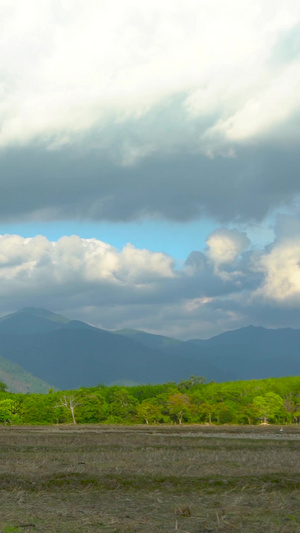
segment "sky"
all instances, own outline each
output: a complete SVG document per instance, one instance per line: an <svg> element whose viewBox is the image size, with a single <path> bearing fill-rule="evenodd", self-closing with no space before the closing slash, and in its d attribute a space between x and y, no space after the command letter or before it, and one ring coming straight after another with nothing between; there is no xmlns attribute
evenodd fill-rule
<svg viewBox="0 0 300 533"><path fill-rule="evenodd" d="M0 256L0 317L24 307L40 307L107 329L133 328L183 339L204 338L252 324L271 328L300 326L300 0L164 0L27 0L0 0Z"/></svg>

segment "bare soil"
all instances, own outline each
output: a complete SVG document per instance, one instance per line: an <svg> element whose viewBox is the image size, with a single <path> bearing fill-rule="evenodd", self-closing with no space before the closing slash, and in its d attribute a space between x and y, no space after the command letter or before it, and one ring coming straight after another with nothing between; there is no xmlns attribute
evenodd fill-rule
<svg viewBox="0 0 300 533"><path fill-rule="evenodd" d="M35 532L78 533L86 532L131 533L135 532L148 533L181 531L181 533L235 532L258 533L300 533L300 427L294 426L227 426L95 426L0 427L0 532Z"/></svg>

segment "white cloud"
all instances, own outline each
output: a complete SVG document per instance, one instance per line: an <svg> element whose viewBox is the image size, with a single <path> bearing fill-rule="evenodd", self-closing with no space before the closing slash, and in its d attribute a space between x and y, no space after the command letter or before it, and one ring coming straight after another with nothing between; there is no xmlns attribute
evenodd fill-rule
<svg viewBox="0 0 300 533"><path fill-rule="evenodd" d="M242 141L255 138L258 141L260 137L273 128L283 123L291 117L294 113L300 109L300 67L298 63L287 66L284 70L272 75L272 73L257 87L253 87L253 93L249 95L249 89L245 96L245 100L241 105L239 109L232 113L229 118L222 119L204 134L208 140L221 137L231 141ZM262 79L267 76L261 74Z"/></svg>
<svg viewBox="0 0 300 533"><path fill-rule="evenodd" d="M139 283L147 285L155 281L174 278L173 260L165 254L146 250L139 250L129 244L120 252L108 244L95 239L82 239L77 236L63 237L56 242L50 242L44 237L40 236L25 239L15 235L1 235L0 240L0 292L14 291L16 287L19 291L19 283L26 283L26 292L37 283L49 292L51 286L57 289L62 285L68 286L77 283L81 286L92 284L112 283L118 286L134 286ZM10 281L11 285L6 285Z"/></svg>
<svg viewBox="0 0 300 533"><path fill-rule="evenodd" d="M254 292L253 297L256 299L264 299L276 302L284 306L289 305L299 307L300 303L300 248L299 239L295 240L288 239L275 245L270 252L262 255L260 259L254 264L254 268L263 272L265 276L264 283Z"/></svg>
<svg viewBox="0 0 300 533"><path fill-rule="evenodd" d="M242 233L237 230L229 230L225 228L220 228L215 230L208 236L206 241L208 246L207 255L211 262L213 263L216 274L225 279L229 279L233 276L239 275L241 273L235 270L233 272L229 273L223 270L225 266L233 266L238 258L250 245L250 241L245 233Z"/></svg>
<svg viewBox="0 0 300 533"><path fill-rule="evenodd" d="M299 5L293 0L287 2L255 0L224 0L196 1L169 0L159 1L117 0L100 2L93 0L80 1L31 0L25 3L18 0L14 2L2 1L0 8L0 44L2 52L0 60L1 127L0 134L0 146L5 147L37 140L54 149L74 142L78 135L93 128L100 130L97 143L102 145L101 130L109 124L117 131L124 121L137 120L148 113L159 104L164 105L176 94L187 95L183 106L187 121L185 127L195 118L211 115L213 123L206 127L196 127L193 149L214 150L220 144L220 137L229 143L248 139L277 127L299 108L299 69L296 63L279 69L270 62L272 51L283 33L293 29L300 19ZM162 137L140 146L130 144L125 164L132 164L138 158L146 155L154 149L163 150L169 143ZM185 143L185 135L179 126L173 143Z"/></svg>

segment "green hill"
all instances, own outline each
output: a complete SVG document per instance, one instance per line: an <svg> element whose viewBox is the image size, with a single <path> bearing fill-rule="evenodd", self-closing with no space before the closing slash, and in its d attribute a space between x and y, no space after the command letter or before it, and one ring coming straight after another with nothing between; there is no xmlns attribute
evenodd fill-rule
<svg viewBox="0 0 300 533"><path fill-rule="evenodd" d="M17 392L28 393L45 393L52 387L49 384L28 372L18 365L0 356L0 381L6 384L9 391L17 393Z"/></svg>

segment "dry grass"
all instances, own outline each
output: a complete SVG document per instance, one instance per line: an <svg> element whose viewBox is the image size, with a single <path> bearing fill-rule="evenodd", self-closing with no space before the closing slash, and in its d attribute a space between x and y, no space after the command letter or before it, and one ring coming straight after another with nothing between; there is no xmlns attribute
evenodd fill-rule
<svg viewBox="0 0 300 533"><path fill-rule="evenodd" d="M300 532L300 429L286 427L282 433L275 427L229 428L199 426L169 427L156 427L63 426L50 428L22 427L0 428L0 493L1 501L0 532L43 532L67 533L86 532L131 533L135 532L148 533L180 531L184 533L224 532L293 533Z"/></svg>

